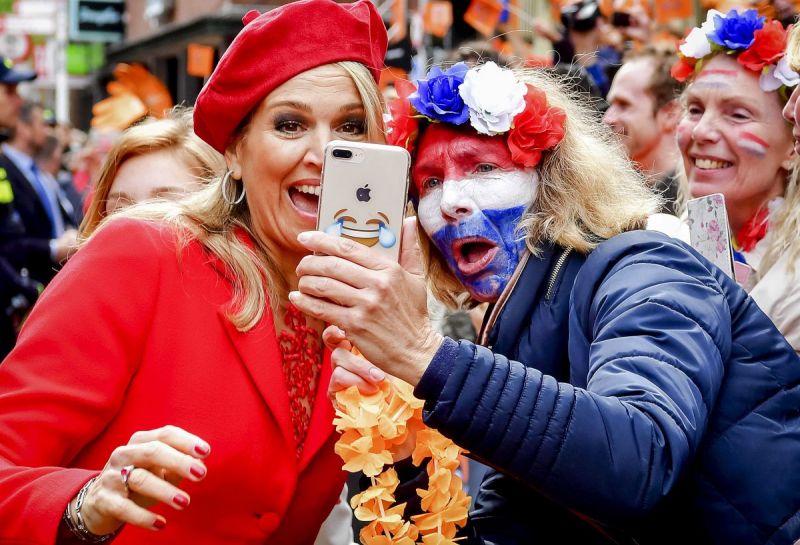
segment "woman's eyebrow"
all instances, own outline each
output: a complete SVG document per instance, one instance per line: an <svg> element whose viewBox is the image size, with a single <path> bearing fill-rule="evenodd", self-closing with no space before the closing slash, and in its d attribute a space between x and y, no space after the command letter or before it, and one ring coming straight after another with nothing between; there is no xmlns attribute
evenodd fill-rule
<svg viewBox="0 0 800 545"><path fill-rule="evenodd" d="M310 105L301 102L290 100L282 100L269 105L269 109L273 109L281 107L286 107L299 110L305 112L309 113L313 110Z"/></svg>
<svg viewBox="0 0 800 545"><path fill-rule="evenodd" d="M356 102L350 104L344 105L338 110L341 112L349 112L359 110L364 111L364 106L360 103Z"/></svg>

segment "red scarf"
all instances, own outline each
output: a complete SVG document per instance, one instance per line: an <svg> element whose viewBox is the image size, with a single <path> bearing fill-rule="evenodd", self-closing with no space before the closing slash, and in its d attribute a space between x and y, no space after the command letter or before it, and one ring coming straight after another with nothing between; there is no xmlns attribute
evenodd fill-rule
<svg viewBox="0 0 800 545"><path fill-rule="evenodd" d="M744 224L735 235L735 241L740 251L747 252L751 251L757 244L761 240L765 237L768 229L768 225L769 211L767 206L763 207Z"/></svg>

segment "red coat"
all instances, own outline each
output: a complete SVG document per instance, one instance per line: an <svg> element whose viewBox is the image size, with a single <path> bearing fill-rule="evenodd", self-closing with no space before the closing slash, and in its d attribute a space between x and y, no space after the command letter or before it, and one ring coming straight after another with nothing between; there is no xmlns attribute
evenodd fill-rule
<svg viewBox="0 0 800 545"><path fill-rule="evenodd" d="M183 513L163 505L154 508L167 517L167 527L158 533L128 526L114 544L297 544L312 543L343 487L342 461L334 454L333 410L325 392L332 368L326 354L302 459L296 460L289 405L271 314L249 333L240 333L225 317L225 305L230 299L230 287L220 274L222 265L193 242L178 256L173 232L152 224L118 219L101 232L68 263L46 290L24 328L16 348L0 367L0 544L52 544L66 503L90 477L103 467L114 447L126 444L133 432L174 424L207 440L213 449L207 460L208 475L201 483L183 482L182 486L191 496L191 505Z"/></svg>

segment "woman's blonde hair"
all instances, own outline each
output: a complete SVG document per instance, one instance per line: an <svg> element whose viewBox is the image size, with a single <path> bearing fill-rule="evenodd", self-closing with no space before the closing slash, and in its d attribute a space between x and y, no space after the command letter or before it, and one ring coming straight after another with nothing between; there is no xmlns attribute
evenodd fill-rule
<svg viewBox="0 0 800 545"><path fill-rule="evenodd" d="M760 264L758 272L760 277L764 276L777 261L785 257L788 264L788 274L793 277L796 273L796 263L800 255L800 158L796 157L791 171L788 178L783 204L776 214L768 234L769 244Z"/></svg>
<svg viewBox="0 0 800 545"><path fill-rule="evenodd" d="M150 118L126 130L113 145L103 164L99 178L93 189L92 200L86 215L80 226L80 236L84 239L90 236L106 216L106 205L111 188L122 164L131 158L161 151L170 151L183 161L190 173L200 181L205 182L222 173L225 167L224 160L221 155L193 133L192 108L176 107L162 120Z"/></svg>
<svg viewBox="0 0 800 545"><path fill-rule="evenodd" d="M648 216L656 212L660 204L660 198L653 194L627 157L626 153L609 129L596 120L596 114L586 106L570 99L563 84L553 76L542 71L522 70L516 71L518 79L544 91L550 104L564 109L567 118L564 139L554 151L545 154L537 170L538 178L536 195L532 206L519 225L519 230L531 252L536 256L545 244L552 243L587 254L604 240L626 231L644 228ZM443 257L420 228L420 242L430 289L439 300L451 307L471 307L478 302L471 299L449 268Z"/></svg>
<svg viewBox="0 0 800 545"><path fill-rule="evenodd" d="M800 72L800 26L796 25L790 30L786 52L786 60L793 71Z"/></svg>
<svg viewBox="0 0 800 545"><path fill-rule="evenodd" d="M133 206L113 215L116 217L128 217L161 222L174 227L181 238L181 247L196 239L210 253L225 264L233 295L227 316L239 331L249 331L260 321L268 304L275 310L286 298L288 287L277 266L277 256L271 255L255 234L250 211L246 199L233 206L223 196L223 177L218 176L203 189L178 202L156 202ZM366 117L366 139L372 142L384 142L383 105L378 87L367 68L359 63L346 61L332 64L342 69L351 77L364 106ZM230 145L236 145L237 139L246 137L248 127L246 122ZM255 242L252 248L237 235L241 230Z"/></svg>
<svg viewBox="0 0 800 545"><path fill-rule="evenodd" d="M795 264L800 254L800 157L796 157L787 184L784 196L784 204L778 212L770 229L770 242L766 252L761 262L759 273L762 277L778 260L785 256L788 261L788 273L795 276L796 270ZM791 68L796 71L800 71L800 26L796 25L790 31L786 53L787 60Z"/></svg>

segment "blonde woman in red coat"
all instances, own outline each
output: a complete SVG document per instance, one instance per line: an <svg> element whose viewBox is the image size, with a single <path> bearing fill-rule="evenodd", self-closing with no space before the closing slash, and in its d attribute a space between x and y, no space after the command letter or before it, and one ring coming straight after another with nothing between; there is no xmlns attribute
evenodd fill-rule
<svg viewBox="0 0 800 545"><path fill-rule="evenodd" d="M333 410L325 395L331 370L320 336L323 323L304 316L287 302L287 292L297 286L295 267L307 252L297 241L298 233L314 228L323 146L334 138L382 142L380 101L376 82L386 49L386 34L379 14L369 0L340 5L330 0L301 0L260 15L252 11L199 97L195 109L195 132L226 157L226 175L182 202L136 205L105 221L47 289L25 325L17 346L0 367L0 543L37 544L94 542L196 544L311 544L342 490L344 475L334 450Z"/></svg>

